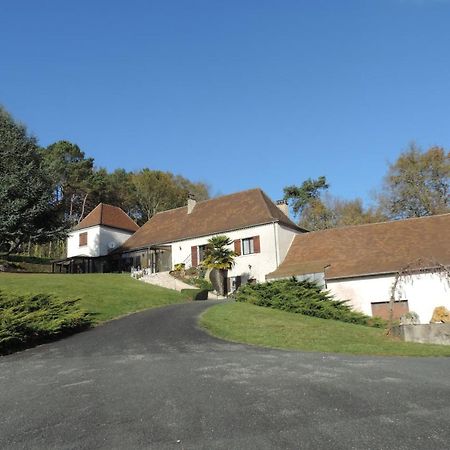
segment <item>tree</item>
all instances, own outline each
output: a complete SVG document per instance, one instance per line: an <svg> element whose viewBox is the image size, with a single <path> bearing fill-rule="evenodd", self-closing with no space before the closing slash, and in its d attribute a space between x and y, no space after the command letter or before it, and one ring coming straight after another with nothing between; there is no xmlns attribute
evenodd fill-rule
<svg viewBox="0 0 450 450"><path fill-rule="evenodd" d="M377 209L370 208L365 209L361 199L345 200L334 197L327 193L329 186L324 175L315 180L309 178L299 186L289 186L284 189L284 199L290 201L294 214L299 215L299 225L304 228L312 231L338 227L383 221L387 218Z"/></svg>
<svg viewBox="0 0 450 450"><path fill-rule="evenodd" d="M225 295L225 282L227 271L234 265L234 259L236 255L234 251L228 248L233 242L231 239L224 235L219 235L211 237L208 241L207 247L204 260L202 262L202 266L208 269L212 269L210 277L213 285L217 292L221 295Z"/></svg>
<svg viewBox="0 0 450 450"><path fill-rule="evenodd" d="M0 233L0 250L9 254L15 251L24 243L43 243L66 236L66 225L59 214L58 205L54 197L54 185L45 167L35 138L27 135L26 128L17 123L13 119L4 109L0 107Z"/></svg>
<svg viewBox="0 0 450 450"><path fill-rule="evenodd" d="M324 176L320 176L318 179L314 180L310 178L305 181L299 186L292 185L284 188L284 199L290 202L293 211L296 216L301 215L305 208L312 204L319 199L322 191L328 189L329 185Z"/></svg>
<svg viewBox="0 0 450 450"><path fill-rule="evenodd" d="M323 200L321 199L314 200L304 211L298 224L302 227L309 230L317 230L370 223L385 221L386 218L379 209L371 208L365 208L361 199L346 200L329 195L325 195Z"/></svg>
<svg viewBox="0 0 450 450"><path fill-rule="evenodd" d="M207 186L202 183L194 183L181 176L175 176L171 173L146 168L132 175L132 182L134 186L136 201L136 206L140 216L139 221L144 223L157 213L166 210L179 207L186 205L187 200L189 193L193 193L205 198L209 198Z"/></svg>
<svg viewBox="0 0 450 450"><path fill-rule="evenodd" d="M43 152L44 160L55 185L54 195L56 201L62 203L64 212L67 218L72 224L79 223L84 217L88 211L87 204L94 180L94 158L86 158L85 153L75 144L63 140L55 143L47 147Z"/></svg>
<svg viewBox="0 0 450 450"><path fill-rule="evenodd" d="M107 202L120 207L129 215L136 220L139 219L139 214L137 202L137 197L135 185L133 183L133 174L123 169L116 169L115 171L109 174L109 189L110 197Z"/></svg>
<svg viewBox="0 0 450 450"><path fill-rule="evenodd" d="M449 212L450 208L449 199L450 192L449 188L450 172L450 153L439 147L432 147L425 152L412 143L409 148L401 154L395 163L390 165L384 181L383 191L380 197L380 205L387 216L392 219L400 219L425 216Z"/></svg>
<svg viewBox="0 0 450 450"><path fill-rule="evenodd" d="M441 282L446 282L450 288L450 267L443 264L438 261L419 259L411 262L398 270L395 275L394 280L390 288L389 305L388 334L391 332L394 325L394 308L396 296L399 288L402 284L413 283L414 281L414 276L425 274L432 274L440 278Z"/></svg>

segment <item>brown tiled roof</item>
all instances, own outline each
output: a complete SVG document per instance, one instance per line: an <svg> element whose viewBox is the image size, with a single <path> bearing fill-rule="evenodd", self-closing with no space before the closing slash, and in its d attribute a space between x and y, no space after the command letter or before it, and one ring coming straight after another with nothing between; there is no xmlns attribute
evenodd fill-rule
<svg viewBox="0 0 450 450"><path fill-rule="evenodd" d="M98 225L102 225L114 228L130 231L137 231L139 227L121 208L103 203L99 203L74 229L80 229Z"/></svg>
<svg viewBox="0 0 450 450"><path fill-rule="evenodd" d="M284 261L277 270L267 276L268 279L325 271L326 279L351 277L381 273L393 273L409 265L418 264L419 259L421 265L431 267L437 264L450 265L450 214L446 214L427 217L339 228L296 235Z"/></svg>
<svg viewBox="0 0 450 450"><path fill-rule="evenodd" d="M197 202L192 212L188 215L186 207L177 208L156 214L120 247L117 252L140 248L152 245L167 243L197 237L211 235L262 224L277 222L293 230L302 231L299 227L295 224L259 189L252 189L203 201Z"/></svg>

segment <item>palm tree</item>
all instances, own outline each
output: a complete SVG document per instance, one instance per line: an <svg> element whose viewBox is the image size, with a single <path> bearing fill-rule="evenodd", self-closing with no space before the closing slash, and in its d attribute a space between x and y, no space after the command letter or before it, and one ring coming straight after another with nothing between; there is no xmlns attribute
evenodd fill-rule
<svg viewBox="0 0 450 450"><path fill-rule="evenodd" d="M201 264L208 269L212 269L210 276L210 279L216 291L221 295L225 295L225 280L227 275L227 271L234 265L234 258L236 255L234 251L227 247L234 243L231 239L224 235L220 235L211 237L208 241L205 257Z"/></svg>

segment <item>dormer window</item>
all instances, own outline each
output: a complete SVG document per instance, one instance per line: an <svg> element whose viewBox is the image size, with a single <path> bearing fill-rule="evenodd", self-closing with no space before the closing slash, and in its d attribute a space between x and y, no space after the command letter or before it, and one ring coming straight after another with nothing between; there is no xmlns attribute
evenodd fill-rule
<svg viewBox="0 0 450 450"><path fill-rule="evenodd" d="M84 232L79 234L79 247L86 246L87 246L87 232Z"/></svg>

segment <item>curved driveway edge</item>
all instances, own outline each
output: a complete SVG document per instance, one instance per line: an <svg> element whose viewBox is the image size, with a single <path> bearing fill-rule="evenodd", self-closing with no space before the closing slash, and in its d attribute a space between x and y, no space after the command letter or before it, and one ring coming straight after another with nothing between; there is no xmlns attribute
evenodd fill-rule
<svg viewBox="0 0 450 450"><path fill-rule="evenodd" d="M197 318L204 309L218 302L208 301L169 306L134 314L60 341L0 358L0 448L73 449L77 448L224 449L370 448L409 449L447 448L450 438L450 358L383 358L280 351L224 342L208 335L197 327Z"/></svg>

